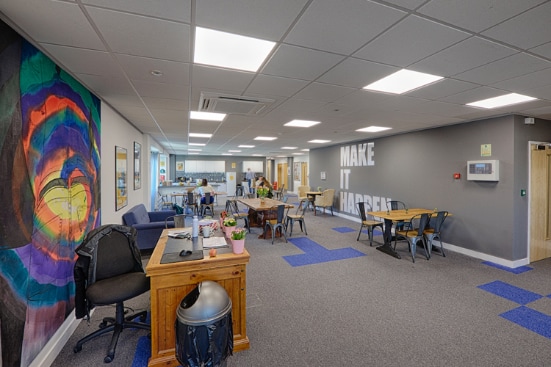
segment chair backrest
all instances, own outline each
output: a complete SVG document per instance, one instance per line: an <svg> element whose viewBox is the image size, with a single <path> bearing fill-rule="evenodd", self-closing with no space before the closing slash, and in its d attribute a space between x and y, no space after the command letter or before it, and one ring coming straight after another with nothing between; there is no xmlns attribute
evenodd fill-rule
<svg viewBox="0 0 551 367"><path fill-rule="evenodd" d="M282 202L287 203L289 198L289 195L283 195L283 197L281 199Z"/></svg>
<svg viewBox="0 0 551 367"><path fill-rule="evenodd" d="M205 201L204 199L205 204L203 205L210 205L210 201L211 193L207 193L209 192L205 193Z"/></svg>
<svg viewBox="0 0 551 367"><path fill-rule="evenodd" d="M296 209L296 215L298 215L300 214L303 218L308 207L308 200L306 199L302 199Z"/></svg>
<svg viewBox="0 0 551 367"><path fill-rule="evenodd" d="M415 231L417 236L423 236L423 232L426 228L429 223L430 219L430 215L425 213L426 214L420 214L416 215L411 218L410 222L413 225L411 229L408 229L408 231Z"/></svg>
<svg viewBox="0 0 551 367"><path fill-rule="evenodd" d="M333 205L335 189L327 189L323 191L323 193L316 198L315 205L320 206L331 206Z"/></svg>
<svg viewBox="0 0 551 367"><path fill-rule="evenodd" d="M362 222L367 220L365 207L365 203L363 202L358 202L357 205L357 209L359 214L362 221Z"/></svg>
<svg viewBox="0 0 551 367"><path fill-rule="evenodd" d="M434 225L434 231L435 233L439 233L441 230L442 225L444 221L447 217L448 216L448 212L446 211L439 211L437 214L437 216Z"/></svg>
<svg viewBox="0 0 551 367"><path fill-rule="evenodd" d="M285 215L285 205L278 205L277 208L277 223L283 223L283 222Z"/></svg>
<svg viewBox="0 0 551 367"><path fill-rule="evenodd" d="M189 191L188 193L187 191L187 197L186 204L189 205L194 205L195 203L195 195L193 191Z"/></svg>
<svg viewBox="0 0 551 367"><path fill-rule="evenodd" d="M96 263L95 276L96 281L132 272L143 271L139 251L137 249L135 229L131 227L115 226L106 225L101 227L101 230L97 232L91 232L91 235L84 241L97 241ZM121 228L126 231L122 232L116 229ZM108 228L111 230L103 230Z"/></svg>
<svg viewBox="0 0 551 367"><path fill-rule="evenodd" d="M298 196L300 197L304 197L306 196L306 192L310 191L310 186L304 185L300 185L302 186L298 186Z"/></svg>
<svg viewBox="0 0 551 367"><path fill-rule="evenodd" d="M405 203L401 201L393 200L389 200L391 201L387 201L387 208L390 208L388 209L393 210L406 209L407 207Z"/></svg>

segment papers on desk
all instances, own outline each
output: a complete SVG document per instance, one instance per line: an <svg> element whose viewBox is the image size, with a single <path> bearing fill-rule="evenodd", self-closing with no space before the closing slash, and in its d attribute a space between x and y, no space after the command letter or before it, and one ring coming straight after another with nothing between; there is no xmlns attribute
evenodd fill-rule
<svg viewBox="0 0 551 367"><path fill-rule="evenodd" d="M173 230L168 232L168 237L175 238L183 239L184 238L189 238L191 237L191 233L188 231L177 230Z"/></svg>
<svg viewBox="0 0 551 367"><path fill-rule="evenodd" d="M224 237L209 237L207 238L203 238L203 249L205 249L218 248L229 247Z"/></svg>

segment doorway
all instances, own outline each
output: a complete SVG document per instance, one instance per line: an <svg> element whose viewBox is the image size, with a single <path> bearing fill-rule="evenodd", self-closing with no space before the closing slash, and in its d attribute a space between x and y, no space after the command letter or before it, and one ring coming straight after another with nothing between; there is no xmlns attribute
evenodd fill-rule
<svg viewBox="0 0 551 367"><path fill-rule="evenodd" d="M535 143L531 142L529 146L530 152L530 172L529 179L530 183L529 192L529 242L528 249L530 262L536 261L551 257L551 145L548 143Z"/></svg>
<svg viewBox="0 0 551 367"><path fill-rule="evenodd" d="M289 188L288 183L288 164L286 163L278 163L277 169L278 187L278 191L282 187L286 188L287 189Z"/></svg>

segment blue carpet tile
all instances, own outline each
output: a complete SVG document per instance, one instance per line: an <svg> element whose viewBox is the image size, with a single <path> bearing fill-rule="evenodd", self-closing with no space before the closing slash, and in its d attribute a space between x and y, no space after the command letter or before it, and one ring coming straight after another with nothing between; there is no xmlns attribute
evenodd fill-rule
<svg viewBox="0 0 551 367"><path fill-rule="evenodd" d="M317 243L305 237L295 238L288 240L304 252L304 254L300 254L284 256L283 257L291 266L295 267L320 263L366 256L365 254L350 247L331 250L326 249Z"/></svg>
<svg viewBox="0 0 551 367"><path fill-rule="evenodd" d="M492 262L486 261L482 264L494 267L498 269L510 272L516 274L520 274L529 271L534 269L528 266L523 266L515 268L511 268L500 265Z"/></svg>
<svg viewBox="0 0 551 367"><path fill-rule="evenodd" d="M331 229L340 233L342 233L355 232L356 230L349 227L336 227Z"/></svg>
<svg viewBox="0 0 551 367"><path fill-rule="evenodd" d="M549 339L551 339L551 316L542 313L524 306L522 306L503 313L500 316Z"/></svg>
<svg viewBox="0 0 551 367"><path fill-rule="evenodd" d="M521 305L525 305L529 303L533 302L543 297L542 296L533 292L529 291L523 289L506 283L501 281L494 281L477 287L481 289L496 295L517 303Z"/></svg>
<svg viewBox="0 0 551 367"><path fill-rule="evenodd" d="M135 355L131 367L147 367L148 361L151 356L151 340L147 336L143 336L138 339L138 343L137 343Z"/></svg>

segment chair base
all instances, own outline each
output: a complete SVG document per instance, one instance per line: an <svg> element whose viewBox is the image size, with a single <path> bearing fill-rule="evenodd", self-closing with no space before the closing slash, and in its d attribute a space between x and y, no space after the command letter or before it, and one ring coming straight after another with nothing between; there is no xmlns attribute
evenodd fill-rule
<svg viewBox="0 0 551 367"><path fill-rule="evenodd" d="M97 337L107 333L113 331L113 335L106 354L104 358L104 363L109 363L113 361L115 356L115 351L118 341L120 335L125 328L137 328L150 331L151 329L150 325L143 322L147 316L147 311L139 312L126 317L124 317L124 306L122 302L116 304L116 318L108 317L103 319L99 326L99 329L79 340L76 344L73 350L76 353L81 352L83 344ZM139 317L140 322L131 321Z"/></svg>

